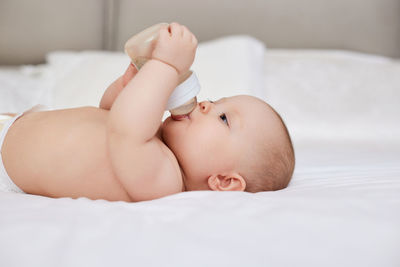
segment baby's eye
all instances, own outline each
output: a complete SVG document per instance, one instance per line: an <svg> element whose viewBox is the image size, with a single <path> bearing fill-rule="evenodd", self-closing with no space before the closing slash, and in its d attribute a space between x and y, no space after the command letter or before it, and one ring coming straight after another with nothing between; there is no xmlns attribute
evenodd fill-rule
<svg viewBox="0 0 400 267"><path fill-rule="evenodd" d="M221 120L229 126L229 123L227 118L225 114L226 113L222 113L220 116Z"/></svg>

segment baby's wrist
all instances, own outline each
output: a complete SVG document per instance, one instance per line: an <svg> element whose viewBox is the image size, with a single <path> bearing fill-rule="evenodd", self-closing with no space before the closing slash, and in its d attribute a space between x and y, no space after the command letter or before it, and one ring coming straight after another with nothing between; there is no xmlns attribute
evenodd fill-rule
<svg viewBox="0 0 400 267"><path fill-rule="evenodd" d="M163 64L173 69L175 70L173 71L175 71L177 75L179 75L179 71L172 65L166 62L156 58L152 58L152 60L154 60Z"/></svg>

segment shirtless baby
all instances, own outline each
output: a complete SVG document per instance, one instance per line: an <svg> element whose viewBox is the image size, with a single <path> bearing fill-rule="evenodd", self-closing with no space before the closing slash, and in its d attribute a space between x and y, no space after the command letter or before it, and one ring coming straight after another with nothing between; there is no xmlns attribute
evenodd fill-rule
<svg viewBox="0 0 400 267"><path fill-rule="evenodd" d="M197 47L197 39L186 27L177 23L161 28L159 39L150 59L138 72L131 64L125 73L107 88L98 107L88 107L22 113L0 124L0 185L7 190L52 197L64 197L132 201L151 200L179 192L192 190L241 191L256 192L282 189L288 185L292 175L295 161L293 149L289 134L280 116L265 102L257 98L245 95L223 98L217 101L203 101L186 117L176 121L169 117L162 123L162 118L169 96L178 84L178 77L189 70L193 62Z"/></svg>

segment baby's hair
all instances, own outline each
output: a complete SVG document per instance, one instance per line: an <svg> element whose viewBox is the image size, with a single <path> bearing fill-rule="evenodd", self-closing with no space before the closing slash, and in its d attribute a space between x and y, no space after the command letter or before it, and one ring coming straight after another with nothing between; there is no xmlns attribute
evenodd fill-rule
<svg viewBox="0 0 400 267"><path fill-rule="evenodd" d="M293 174L295 163L295 157L294 150L289 132L282 118L272 107L268 105L278 117L283 131L284 139L283 144L275 145L272 147L266 143L262 143L258 148L257 159L255 159L255 163L250 169L246 176L246 181L247 183L245 191L250 192L270 191L274 191L286 188L290 181Z"/></svg>

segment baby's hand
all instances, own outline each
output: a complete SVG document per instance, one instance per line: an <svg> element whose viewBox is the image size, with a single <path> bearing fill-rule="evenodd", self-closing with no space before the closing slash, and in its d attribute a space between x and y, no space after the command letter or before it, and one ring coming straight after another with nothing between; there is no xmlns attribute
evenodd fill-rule
<svg viewBox="0 0 400 267"><path fill-rule="evenodd" d="M194 60L197 46L197 40L195 36L184 26L174 22L167 26L161 27L159 37L154 50L152 54L152 58L159 60L170 65L176 69L179 75L183 74L187 72L191 66Z"/></svg>

